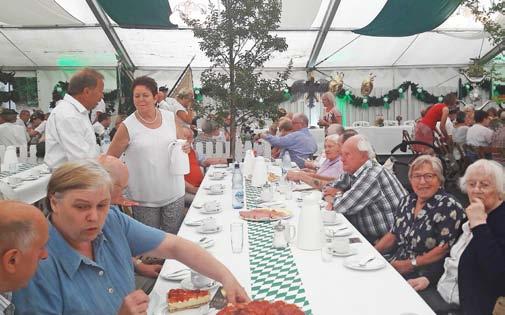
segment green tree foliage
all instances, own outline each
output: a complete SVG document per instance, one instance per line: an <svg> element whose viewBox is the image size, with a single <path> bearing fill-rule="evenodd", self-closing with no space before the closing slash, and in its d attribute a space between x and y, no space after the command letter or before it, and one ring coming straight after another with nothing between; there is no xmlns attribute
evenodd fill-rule
<svg viewBox="0 0 505 315"><path fill-rule="evenodd" d="M212 105L196 106L197 112L202 116L213 114L221 121L228 113L232 116L231 137L235 139L235 126L247 124L253 121L273 117L277 114L277 105L283 100L282 93L291 70L291 62L284 71L278 73L274 79L267 79L262 76L263 65L275 52L284 52L287 48L286 40L271 33L279 27L281 11L281 2L277 0L223 0L220 9L210 3L207 18L203 21L185 18L186 23L193 28L194 36L199 39L200 48L212 62L212 66L203 72L201 78L203 94L213 99ZM231 152L234 152L234 141L231 142Z"/></svg>
<svg viewBox="0 0 505 315"><path fill-rule="evenodd" d="M489 7L484 7L481 1L477 0L464 0L462 4L466 7L470 9L477 20L483 24L485 31L489 33L495 45L502 43L505 39L505 28L495 21L494 18L497 14L505 15L505 0L501 0L493 1Z"/></svg>

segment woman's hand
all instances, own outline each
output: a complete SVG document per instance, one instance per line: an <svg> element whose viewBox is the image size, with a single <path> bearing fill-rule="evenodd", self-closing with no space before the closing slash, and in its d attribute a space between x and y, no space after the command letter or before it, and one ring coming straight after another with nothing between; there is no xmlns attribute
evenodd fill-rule
<svg viewBox="0 0 505 315"><path fill-rule="evenodd" d="M478 198L474 198L466 209L465 211L469 222L470 228L473 228L477 226L482 224L486 224L487 220L487 214L485 211L485 207L482 201Z"/></svg>
<svg viewBox="0 0 505 315"><path fill-rule="evenodd" d="M401 275L406 274L411 272L414 271L414 268L411 263L410 260L398 260L391 262L391 264Z"/></svg>
<svg viewBox="0 0 505 315"><path fill-rule="evenodd" d="M189 154L190 153L191 145L189 142L186 142L186 143L181 146L183 147L181 147L183 152L187 154Z"/></svg>
<svg viewBox="0 0 505 315"><path fill-rule="evenodd" d="M225 291L228 302L233 304L249 302L251 300L250 299L245 290L238 282L233 275L229 274L231 275L228 277L222 282L224 290Z"/></svg>
<svg viewBox="0 0 505 315"><path fill-rule="evenodd" d="M407 282L411 285L413 289L417 291L421 291L425 289L429 286L430 282L429 279L423 276L424 277L413 278L415 279L409 279Z"/></svg>

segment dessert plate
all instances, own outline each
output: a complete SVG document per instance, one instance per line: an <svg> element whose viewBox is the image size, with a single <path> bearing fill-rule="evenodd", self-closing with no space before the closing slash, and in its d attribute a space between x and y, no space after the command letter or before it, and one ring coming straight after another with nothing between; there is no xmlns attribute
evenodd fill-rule
<svg viewBox="0 0 505 315"><path fill-rule="evenodd" d="M208 193L208 195L222 195L224 192L224 190L214 191L209 190Z"/></svg>
<svg viewBox="0 0 505 315"><path fill-rule="evenodd" d="M38 179L40 177L32 176L34 175L30 175L28 176L20 178L24 181L30 181Z"/></svg>
<svg viewBox="0 0 505 315"><path fill-rule="evenodd" d="M349 257L344 260L344 266L351 269L362 271L367 271L378 270L384 268L386 265L386 263L382 258L376 257L368 261L364 260L362 255L356 255Z"/></svg>
<svg viewBox="0 0 505 315"><path fill-rule="evenodd" d="M349 251L348 251L344 253L338 252L333 249L334 248L328 247L328 252L333 256L341 257L345 257L355 255L358 253L357 249L353 247L350 247Z"/></svg>
<svg viewBox="0 0 505 315"><path fill-rule="evenodd" d="M203 287L196 288L191 281L191 277L189 276L182 280L180 284L181 284L181 288L188 290L198 290L196 289L203 290L209 290L218 286L220 284L216 281L213 281L209 284L207 286Z"/></svg>
<svg viewBox="0 0 505 315"><path fill-rule="evenodd" d="M216 214L221 212L222 210L221 206L216 208L212 210L209 210L202 208L199 210L201 214Z"/></svg>
<svg viewBox="0 0 505 315"><path fill-rule="evenodd" d="M221 225L219 225L215 228L210 230L206 230L202 227L204 226L199 226L196 230L198 233L203 234L213 234L221 232L223 230L223 226Z"/></svg>

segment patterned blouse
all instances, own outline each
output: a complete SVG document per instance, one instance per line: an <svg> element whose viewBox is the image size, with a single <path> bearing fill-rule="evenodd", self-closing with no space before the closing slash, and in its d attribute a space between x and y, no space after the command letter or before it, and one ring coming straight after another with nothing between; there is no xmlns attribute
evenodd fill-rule
<svg viewBox="0 0 505 315"><path fill-rule="evenodd" d="M397 237L397 249L392 258L398 260L410 259L428 252L437 246L441 246L445 244L452 246L457 239L459 230L466 217L463 209L460 203L451 195L441 189L432 197L428 200L424 206L414 218L414 211L417 199L417 195L412 193L402 199L395 214L393 226L391 232Z"/></svg>

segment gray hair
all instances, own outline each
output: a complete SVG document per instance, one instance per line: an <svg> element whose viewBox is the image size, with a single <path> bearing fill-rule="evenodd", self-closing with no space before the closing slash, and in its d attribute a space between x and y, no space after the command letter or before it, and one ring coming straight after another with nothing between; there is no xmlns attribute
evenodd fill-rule
<svg viewBox="0 0 505 315"><path fill-rule="evenodd" d="M208 120L207 119L202 121L201 128L204 133L211 133L216 130L219 129L219 125L214 121L210 120Z"/></svg>
<svg viewBox="0 0 505 315"><path fill-rule="evenodd" d="M463 111L475 111L475 106L471 104L467 104L469 105L465 105L463 108Z"/></svg>
<svg viewBox="0 0 505 315"><path fill-rule="evenodd" d="M70 95L74 96L79 94L83 92L85 88L94 88L98 85L98 80L104 80L104 76L96 70L88 68L86 68L76 73L76 74L70 79L67 92Z"/></svg>
<svg viewBox="0 0 505 315"><path fill-rule="evenodd" d="M337 134L331 134L333 135L329 135L325 137L325 141L330 141L335 143L336 144L340 145L340 136Z"/></svg>
<svg viewBox="0 0 505 315"><path fill-rule="evenodd" d="M410 164L408 172L408 177L410 178L414 170L425 164L431 165L432 168L437 177L443 186L444 182L445 182L445 178L443 174L443 167L441 162L439 158L429 155L422 155L418 157Z"/></svg>
<svg viewBox="0 0 505 315"><path fill-rule="evenodd" d="M327 131L326 129L327 135L338 134L336 135L341 135L343 134L345 130L343 126L340 124L330 124L332 125L328 126Z"/></svg>
<svg viewBox="0 0 505 315"><path fill-rule="evenodd" d="M301 121L304 125L304 126L308 126L308 121L309 123L307 116L303 113L298 113L294 114L292 121L296 119Z"/></svg>
<svg viewBox="0 0 505 315"><path fill-rule="evenodd" d="M460 187L463 192L467 193L467 187L466 187L469 176L476 173L480 173L493 179L493 181L498 192L499 197L504 200L505 196L505 169L502 165L495 161L483 159L480 159L475 162L469 166L466 170L464 176L460 180Z"/></svg>
<svg viewBox="0 0 505 315"><path fill-rule="evenodd" d="M37 232L34 225L32 221L27 219L21 220L9 220L6 222L0 222L0 250L4 251L8 245L11 248L17 248L21 250L28 249L31 245L36 236Z"/></svg>
<svg viewBox="0 0 505 315"><path fill-rule="evenodd" d="M371 144L368 139L365 136L358 134L352 137L358 137L357 148L358 150L362 152L367 152L368 158L371 160L375 158L376 156L375 152Z"/></svg>
<svg viewBox="0 0 505 315"><path fill-rule="evenodd" d="M323 93L323 95L321 96L321 100L323 98L327 98L333 105L334 107L335 105L335 95L331 92L330 91Z"/></svg>

